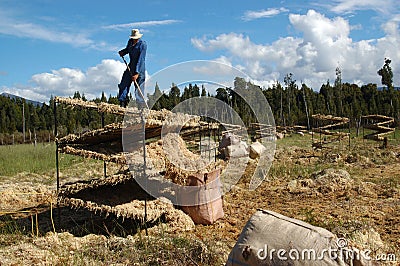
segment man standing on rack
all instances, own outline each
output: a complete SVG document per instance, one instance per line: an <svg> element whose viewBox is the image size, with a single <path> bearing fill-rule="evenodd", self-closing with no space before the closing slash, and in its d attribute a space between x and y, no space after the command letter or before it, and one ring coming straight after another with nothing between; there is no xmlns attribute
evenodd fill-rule
<svg viewBox="0 0 400 266"><path fill-rule="evenodd" d="M145 105L145 99L141 96L144 96L145 68L145 59L146 55L147 45L145 41L141 39L142 35L138 29L132 29L130 38L129 39L126 48L119 51L119 55L122 57L127 54L129 54L130 61L129 66L124 72L120 84L118 84L119 89L118 98L121 106L126 107L129 101L128 96L131 84L134 82L135 88L135 92L136 102L139 108L143 108ZM141 92L137 90L141 90ZM137 84L139 87L138 89Z"/></svg>

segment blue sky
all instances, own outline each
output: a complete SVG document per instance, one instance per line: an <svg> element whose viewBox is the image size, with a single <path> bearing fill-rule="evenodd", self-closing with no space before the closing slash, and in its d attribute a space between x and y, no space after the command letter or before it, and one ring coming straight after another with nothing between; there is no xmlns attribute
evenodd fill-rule
<svg viewBox="0 0 400 266"><path fill-rule="evenodd" d="M103 1L99 2L70 0L66 1L40 0L21 1L0 0L0 92L8 92L31 99L47 102L50 96L72 96L75 91L83 92L89 98L100 97L102 91L115 96L120 77L125 68L116 51L125 47L131 28L139 28L144 34L143 38L148 44L146 63L149 76L171 65L191 60L214 60L234 67L248 74L255 83L266 87L277 81L283 82L284 75L291 72L298 82L302 81L315 90L328 80L334 82L336 66L342 68L342 81L359 84L376 83L380 86L380 79L376 72L383 65L385 56L391 59L395 85L400 86L400 10L397 0L276 1L272 0L224 1Z"/></svg>

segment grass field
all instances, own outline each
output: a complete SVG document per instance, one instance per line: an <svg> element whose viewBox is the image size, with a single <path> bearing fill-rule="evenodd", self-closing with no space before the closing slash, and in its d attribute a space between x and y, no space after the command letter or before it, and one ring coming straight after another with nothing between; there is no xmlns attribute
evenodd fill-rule
<svg viewBox="0 0 400 266"><path fill-rule="evenodd" d="M24 144L0 146L0 182L2 177L11 177L22 173L26 173L49 176L55 179L56 167L56 161L55 144L44 143L46 144L39 144L35 146L31 144ZM59 154L59 167L61 173L76 175L83 169L102 169L103 165L102 162L90 159L86 159L78 156L74 156L66 154ZM79 165L82 169L76 169Z"/></svg>
<svg viewBox="0 0 400 266"><path fill-rule="evenodd" d="M14 145L0 146L0 176L12 176L22 172L27 172L39 174L48 173L50 170L55 168L55 144L40 144L35 146L31 144L22 144L20 145Z"/></svg>

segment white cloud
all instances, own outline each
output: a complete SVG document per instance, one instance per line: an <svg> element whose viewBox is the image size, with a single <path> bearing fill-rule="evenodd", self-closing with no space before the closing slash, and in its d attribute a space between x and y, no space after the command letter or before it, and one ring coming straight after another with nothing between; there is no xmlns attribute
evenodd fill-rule
<svg viewBox="0 0 400 266"><path fill-rule="evenodd" d="M68 29L57 25L53 18L45 18L46 24L39 24L29 21L29 19L17 19L9 15L12 11L8 12L4 10L0 10L0 34L8 35L23 38L27 38L41 40L56 43L63 43L71 45L75 47L86 48L105 51L114 51L118 49L118 47L112 46L108 42L92 38L90 33L91 29L77 28ZM157 20L153 21L146 21L133 23L109 25L100 28L104 30L123 30L138 27L146 27L172 24L182 22L179 20Z"/></svg>
<svg viewBox="0 0 400 266"><path fill-rule="evenodd" d="M243 17L241 18L245 21L248 21L262 18L266 18L275 16L283 12L288 12L289 10L285 8L270 8L265 10L253 11L249 10L245 12Z"/></svg>
<svg viewBox="0 0 400 266"><path fill-rule="evenodd" d="M331 11L338 13L351 13L357 10L372 10L377 11L383 13L388 13L392 12L394 8L398 8L398 4L397 1L393 0L384 0L386 1L379 0L334 0L336 1L332 1L336 4L331 8Z"/></svg>
<svg viewBox="0 0 400 266"><path fill-rule="evenodd" d="M34 100L43 103L49 103L50 96L48 97L34 91L33 91L31 87L19 84L18 84L11 87L2 86L0 89L1 92L9 93L10 94L25 98L25 99Z"/></svg>
<svg viewBox="0 0 400 266"><path fill-rule="evenodd" d="M122 74L126 67L124 63L114 60L108 59L106 60L102 60L101 63L84 71L79 69L63 68L49 72L51 73L42 73L32 76L31 81L31 85L17 85L8 88L3 86L2 91L17 95L29 99L36 100L42 102L48 102L51 96L71 97L77 91L84 94L86 98L93 99L101 96L103 90L108 98L109 94L116 96L118 91L117 85L120 81Z"/></svg>
<svg viewBox="0 0 400 266"><path fill-rule="evenodd" d="M223 58L244 71L253 79L257 80L266 85L277 80L282 80L287 73L293 73L295 78L298 82L302 81L314 89L319 90L320 86L328 80L335 80L335 67L339 66L342 70L342 77L344 82L373 83L380 85L380 79L376 71L382 67L384 58L388 57L392 59L392 67L395 77L400 75L400 33L399 28L400 16L396 16L382 26L385 36L379 39L354 41L350 38L351 26L348 21L341 17L329 18L313 10L309 10L306 15L293 14L289 15L290 25L303 36L297 38L291 37L281 38L270 44L264 45L254 43L249 36L233 33L222 34L212 38L192 38L192 45L202 51L209 51L218 50L223 51ZM399 84L399 79L393 82Z"/></svg>
<svg viewBox="0 0 400 266"><path fill-rule="evenodd" d="M351 45L351 39L348 37L350 32L350 27L347 21L339 17L332 19L327 18L313 10L309 10L306 15L290 14L289 19L294 28L303 33L303 42L297 47L297 53L300 57L297 62L298 67L312 64L314 71L321 72L326 72L336 67L338 63L343 61L347 54L346 51Z"/></svg>
<svg viewBox="0 0 400 266"><path fill-rule="evenodd" d="M247 73L251 78L276 78L276 74L275 71L277 66L275 62L279 62L279 68L284 69L291 69L295 64L297 60L296 49L301 40L290 37L280 39L271 45L261 45L251 42L250 38L241 34L231 33L227 34L222 34L211 40L201 39L193 39L192 44L197 48L204 51L219 49L227 50L230 56L225 57L225 62L229 57L232 61L231 64ZM291 59L296 58L296 60Z"/></svg>
<svg viewBox="0 0 400 266"><path fill-rule="evenodd" d="M182 22L179 20L156 20L154 21L150 21L138 22L123 24L116 24L104 26L102 27L103 29L112 30L124 30L134 28L139 28L146 27L163 25L167 25Z"/></svg>
<svg viewBox="0 0 400 266"><path fill-rule="evenodd" d="M18 20L9 17L4 11L0 11L0 34L9 35L24 38L29 38L43 40L53 42L62 43L66 43L74 46L83 47L88 47L94 44L94 41L90 39L87 35L81 32L71 32L63 31L59 29L52 29L48 27L30 22Z"/></svg>

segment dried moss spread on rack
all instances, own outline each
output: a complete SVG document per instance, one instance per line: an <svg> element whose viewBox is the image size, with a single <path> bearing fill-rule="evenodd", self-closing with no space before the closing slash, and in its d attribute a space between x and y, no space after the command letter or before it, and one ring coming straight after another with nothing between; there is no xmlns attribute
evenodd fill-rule
<svg viewBox="0 0 400 266"><path fill-rule="evenodd" d="M362 116L362 118L365 122L364 128L365 128L377 131L370 134L364 136L365 139L370 139L378 141L382 141L383 140L385 135L392 133L396 130L396 129L389 126L394 124L394 118L381 115L368 115L366 116Z"/></svg>

